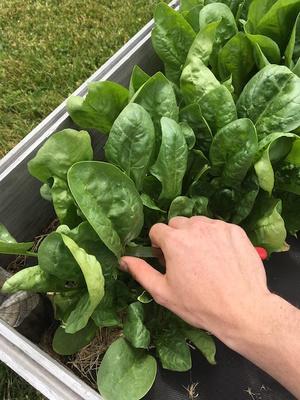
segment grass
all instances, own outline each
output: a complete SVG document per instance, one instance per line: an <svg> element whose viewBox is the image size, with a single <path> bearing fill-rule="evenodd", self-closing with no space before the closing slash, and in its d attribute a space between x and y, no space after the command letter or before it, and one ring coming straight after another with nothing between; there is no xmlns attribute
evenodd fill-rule
<svg viewBox="0 0 300 400"><path fill-rule="evenodd" d="M154 7L160 0L0 0L0 158L18 143L28 132L42 120L97 69L151 18ZM44 399L6 367L0 364L0 400L39 400Z"/></svg>
<svg viewBox="0 0 300 400"><path fill-rule="evenodd" d="M151 18L154 6L159 0L1 0L0 5L0 157L6 153L83 82Z"/></svg>

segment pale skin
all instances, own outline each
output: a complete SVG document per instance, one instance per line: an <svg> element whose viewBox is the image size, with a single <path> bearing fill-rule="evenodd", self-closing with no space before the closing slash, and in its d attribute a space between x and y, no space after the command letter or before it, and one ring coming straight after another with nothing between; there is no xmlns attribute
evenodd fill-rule
<svg viewBox="0 0 300 400"><path fill-rule="evenodd" d="M120 264L121 268L129 273L152 295L156 302L169 309L193 326L208 330L232 349L250 360L271 375L300 400L300 311L277 295L271 293L267 287L265 271L261 260L245 233L240 227L204 217L175 217L167 224L155 224L149 234L153 247L159 248L163 253L166 265L166 273L162 274L142 259L131 257L122 257Z"/></svg>

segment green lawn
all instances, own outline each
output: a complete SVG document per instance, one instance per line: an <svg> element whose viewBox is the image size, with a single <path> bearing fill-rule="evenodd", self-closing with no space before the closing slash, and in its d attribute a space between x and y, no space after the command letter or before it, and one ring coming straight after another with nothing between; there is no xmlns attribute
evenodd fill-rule
<svg viewBox="0 0 300 400"><path fill-rule="evenodd" d="M151 18L154 6L160 0L0 0L0 158L13 147L35 126L42 120L97 69ZM0 400L37 400L43 398L0 363Z"/></svg>

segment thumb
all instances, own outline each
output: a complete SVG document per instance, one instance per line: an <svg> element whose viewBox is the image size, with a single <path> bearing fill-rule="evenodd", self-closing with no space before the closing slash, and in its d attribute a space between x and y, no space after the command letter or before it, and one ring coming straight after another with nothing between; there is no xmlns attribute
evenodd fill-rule
<svg viewBox="0 0 300 400"><path fill-rule="evenodd" d="M154 299L161 296L160 294L165 292L165 284L166 286L165 276L152 267L152 266L145 261L139 258L127 256L121 258L120 263L120 268L124 271L130 273L135 280L148 292L152 295Z"/></svg>

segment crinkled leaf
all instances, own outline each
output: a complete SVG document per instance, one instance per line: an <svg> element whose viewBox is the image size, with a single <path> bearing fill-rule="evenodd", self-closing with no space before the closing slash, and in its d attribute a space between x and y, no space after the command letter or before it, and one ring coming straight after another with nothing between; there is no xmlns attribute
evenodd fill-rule
<svg viewBox="0 0 300 400"><path fill-rule="evenodd" d="M134 181L138 190L141 190L145 176L149 168L155 144L155 130L149 113L143 109L140 105L131 102L121 113L115 121L111 130L105 146L105 155L108 161L124 170L127 175Z"/></svg>
<svg viewBox="0 0 300 400"><path fill-rule="evenodd" d="M189 49L192 44L195 37L195 32L182 15L164 3L159 3L156 8L154 14L155 26L152 32L152 43L155 51L163 62L166 65L170 66L173 72L172 75L166 74L167 77L175 82L179 80L184 63Z"/></svg>
<svg viewBox="0 0 300 400"><path fill-rule="evenodd" d="M210 69L197 57L194 57L190 59L188 64L184 67L180 82L181 90L185 101L187 105L197 103L200 107L204 118L207 122L209 126L214 133L229 123L236 119L236 107L232 96L229 90L225 86L220 83Z"/></svg>
<svg viewBox="0 0 300 400"><path fill-rule="evenodd" d="M156 376L157 370L156 360L150 355L143 350L139 349L134 349L125 339L120 338L111 345L107 351L102 361L98 371L97 380L99 390L102 396L108 400L138 400L144 397L151 388L154 382Z"/></svg>
<svg viewBox="0 0 300 400"><path fill-rule="evenodd" d="M225 79L232 75L232 81L236 95L240 95L245 85L249 79L255 63L253 55L253 51L251 43L245 34L239 31L236 35L231 38L219 52L218 63L218 67L221 79Z"/></svg>
<svg viewBox="0 0 300 400"><path fill-rule="evenodd" d="M223 186L235 187L241 183L245 177L248 171L253 164L258 147L257 137L255 128L250 119L240 119L229 124L218 132L213 141L210 150L210 159L213 167L222 178Z"/></svg>
<svg viewBox="0 0 300 400"><path fill-rule="evenodd" d="M123 173L116 167L110 164L102 162L84 162L75 164L69 171L68 176L69 187L79 207L104 244L119 258L122 252L123 246L139 235L143 225L143 204L132 180Z"/></svg>
<svg viewBox="0 0 300 400"><path fill-rule="evenodd" d="M150 172L162 183L162 191L160 195L160 199L171 200L180 194L182 189L182 182L186 171L187 165L188 150L185 137L180 126L174 121L168 118L162 118L161 121L162 137L162 141L158 157L156 163L151 167Z"/></svg>
<svg viewBox="0 0 300 400"><path fill-rule="evenodd" d="M80 299L75 308L70 315L66 323L66 333L74 333L84 328L87 324L96 307L97 307L104 295L104 277L102 273L102 269L100 264L94 256L86 253L84 249L80 248L72 239L62 234L62 239L81 269L87 286L88 296L84 296Z"/></svg>
<svg viewBox="0 0 300 400"><path fill-rule="evenodd" d="M53 350L58 354L63 355L72 355L76 353L91 342L95 336L97 332L97 328L95 324L90 320L86 326L81 330L73 334L66 333L64 328L61 326L57 329L54 335L52 343Z"/></svg>
<svg viewBox="0 0 300 400"><path fill-rule="evenodd" d="M114 82L105 81L103 82L90 83L88 86L88 93L86 97L71 96L67 102L67 110L73 121L79 126L85 129L95 129L108 134L115 120L127 103L129 94L128 90L122 86Z"/></svg>
<svg viewBox="0 0 300 400"><path fill-rule="evenodd" d="M300 126L299 114L300 110L300 78L291 72L287 67L275 65L269 65L257 73L246 85L238 101L237 106L238 113L241 118L246 117L251 119L256 126L257 131L259 138L263 138L267 134L274 132L290 132Z"/></svg>

